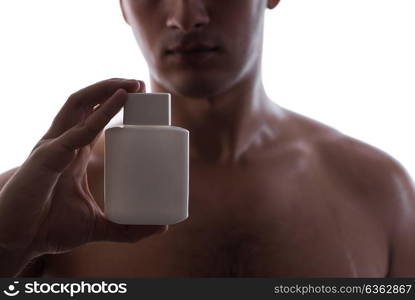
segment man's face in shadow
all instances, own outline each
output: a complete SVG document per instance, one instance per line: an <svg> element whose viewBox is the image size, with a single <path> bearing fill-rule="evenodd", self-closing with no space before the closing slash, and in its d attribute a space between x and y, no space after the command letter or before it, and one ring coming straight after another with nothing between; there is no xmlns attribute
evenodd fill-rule
<svg viewBox="0 0 415 300"><path fill-rule="evenodd" d="M262 49L262 42L263 20L266 7L273 8L278 4L278 0L120 0L124 18L131 27L150 69L151 77L160 85L169 91L188 97L211 97L226 91L254 68L259 66Z"/></svg>

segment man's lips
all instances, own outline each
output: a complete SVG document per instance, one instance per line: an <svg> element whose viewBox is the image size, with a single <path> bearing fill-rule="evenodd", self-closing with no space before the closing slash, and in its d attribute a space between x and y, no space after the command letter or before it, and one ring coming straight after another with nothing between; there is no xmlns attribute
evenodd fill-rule
<svg viewBox="0 0 415 300"><path fill-rule="evenodd" d="M218 51L219 47L211 45L201 44L190 44L188 45L177 45L169 48L164 52L168 55L175 54L194 54L207 52L211 52Z"/></svg>
<svg viewBox="0 0 415 300"><path fill-rule="evenodd" d="M165 48L164 54L167 60L171 63L176 65L185 66L190 66L194 67L199 66L206 66L210 63L213 63L215 59L221 51L221 48L215 44L211 42L205 41L199 39L194 41L187 40L183 40L174 44L169 47Z"/></svg>

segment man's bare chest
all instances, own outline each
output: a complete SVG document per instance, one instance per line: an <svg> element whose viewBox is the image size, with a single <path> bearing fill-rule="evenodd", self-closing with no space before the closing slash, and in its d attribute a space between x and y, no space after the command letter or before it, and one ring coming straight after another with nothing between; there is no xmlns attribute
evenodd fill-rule
<svg viewBox="0 0 415 300"><path fill-rule="evenodd" d="M295 184L295 178L273 178L265 174L246 177L242 172L215 176L208 172L199 174L191 172L190 182L189 219L179 224L171 225L167 233L150 237L135 244L97 243L86 245L66 254L52 256L48 258L46 276L188 277L279 277L327 277L336 276L381 277L387 273L387 247L383 233L376 223L348 199L349 195L341 195L331 188L317 182L309 182L300 177Z"/></svg>

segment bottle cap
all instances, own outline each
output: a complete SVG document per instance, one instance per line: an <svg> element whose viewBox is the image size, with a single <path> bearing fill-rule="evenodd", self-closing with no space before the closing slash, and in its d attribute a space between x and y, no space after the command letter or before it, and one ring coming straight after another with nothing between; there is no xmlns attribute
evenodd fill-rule
<svg viewBox="0 0 415 300"><path fill-rule="evenodd" d="M171 102L169 93L129 93L127 100L124 106L123 119L123 123L127 125L171 125Z"/></svg>

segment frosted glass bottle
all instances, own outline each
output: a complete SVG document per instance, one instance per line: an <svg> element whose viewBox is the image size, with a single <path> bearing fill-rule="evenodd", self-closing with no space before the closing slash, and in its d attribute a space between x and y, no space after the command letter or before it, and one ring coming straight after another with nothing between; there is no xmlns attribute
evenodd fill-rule
<svg viewBox="0 0 415 300"><path fill-rule="evenodd" d="M109 127L105 132L104 193L105 213L107 218L114 222L122 224L144 224L161 225L177 223L184 220L188 217L189 167L189 131L183 128L171 126L170 94L160 93L135 93L128 94L128 98L124 106L123 125Z"/></svg>

